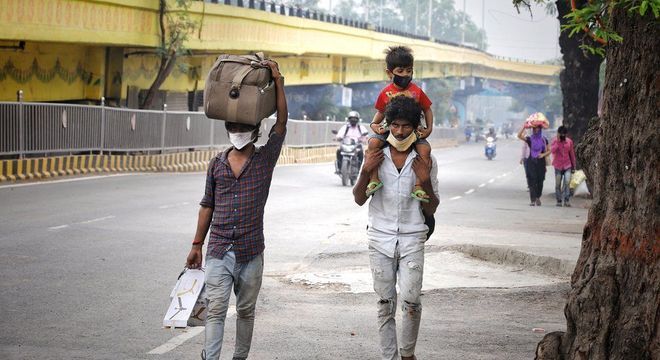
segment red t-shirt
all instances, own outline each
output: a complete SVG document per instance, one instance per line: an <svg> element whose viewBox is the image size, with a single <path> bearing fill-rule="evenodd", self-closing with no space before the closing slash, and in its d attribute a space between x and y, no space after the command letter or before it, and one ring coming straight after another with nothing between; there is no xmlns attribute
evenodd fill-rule
<svg viewBox="0 0 660 360"><path fill-rule="evenodd" d="M402 95L411 97L418 102L423 110L426 110L430 108L432 103L423 90L414 83L410 83L406 89L400 89L391 83L383 89L379 95L376 102L375 107L379 112L384 113L385 107L393 97Z"/></svg>

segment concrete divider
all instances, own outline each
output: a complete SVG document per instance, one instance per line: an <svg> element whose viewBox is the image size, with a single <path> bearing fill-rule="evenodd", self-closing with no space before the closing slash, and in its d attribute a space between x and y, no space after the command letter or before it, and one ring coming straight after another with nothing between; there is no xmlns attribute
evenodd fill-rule
<svg viewBox="0 0 660 360"><path fill-rule="evenodd" d="M59 156L35 158L0 160L0 182L10 182L95 173L140 172L181 172L206 171L210 159L222 150L205 150L199 151L165 154L143 155L104 155L96 154ZM334 158L335 147L313 148L290 148L284 147L278 161L278 165L286 164L307 163L330 161Z"/></svg>

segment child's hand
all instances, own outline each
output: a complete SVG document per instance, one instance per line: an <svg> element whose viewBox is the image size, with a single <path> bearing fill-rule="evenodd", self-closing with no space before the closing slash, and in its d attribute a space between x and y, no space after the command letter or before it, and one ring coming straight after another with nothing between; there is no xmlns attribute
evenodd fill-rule
<svg viewBox="0 0 660 360"><path fill-rule="evenodd" d="M383 134L387 133L387 129L381 126L379 126L376 131L379 135L383 135Z"/></svg>
<svg viewBox="0 0 660 360"><path fill-rule="evenodd" d="M426 128L419 127L417 130L418 134L419 134L419 138L424 139L428 137L431 133L431 130Z"/></svg>

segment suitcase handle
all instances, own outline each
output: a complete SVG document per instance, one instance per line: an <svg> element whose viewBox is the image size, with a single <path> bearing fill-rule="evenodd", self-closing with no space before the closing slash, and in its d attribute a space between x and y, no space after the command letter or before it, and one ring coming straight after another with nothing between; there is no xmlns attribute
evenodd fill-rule
<svg viewBox="0 0 660 360"><path fill-rule="evenodd" d="M249 63L250 67L243 68L240 72L236 74L232 81L231 90L230 88L229 97L232 99L237 99L240 95L240 90L242 82L247 75L253 70L257 68L267 68L267 66L262 65L256 61L252 61ZM245 64L246 62L239 61L237 62Z"/></svg>

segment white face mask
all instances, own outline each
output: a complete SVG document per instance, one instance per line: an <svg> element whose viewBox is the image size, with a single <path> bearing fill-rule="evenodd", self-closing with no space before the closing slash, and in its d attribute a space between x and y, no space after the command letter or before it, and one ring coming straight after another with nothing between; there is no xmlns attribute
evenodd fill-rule
<svg viewBox="0 0 660 360"><path fill-rule="evenodd" d="M408 137L403 140L399 140L390 132L389 137L388 135L387 141L390 145L394 146L398 151L403 152L407 150L417 139L415 132L413 131Z"/></svg>
<svg viewBox="0 0 660 360"><path fill-rule="evenodd" d="M242 149L249 144L252 143L253 133L254 132L245 132L233 133L229 132L229 139L235 149L240 150Z"/></svg>

